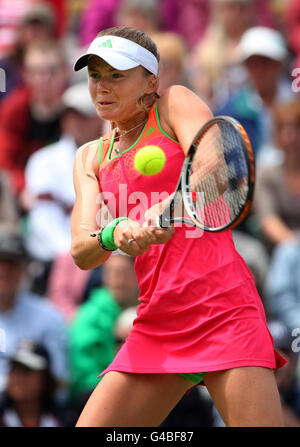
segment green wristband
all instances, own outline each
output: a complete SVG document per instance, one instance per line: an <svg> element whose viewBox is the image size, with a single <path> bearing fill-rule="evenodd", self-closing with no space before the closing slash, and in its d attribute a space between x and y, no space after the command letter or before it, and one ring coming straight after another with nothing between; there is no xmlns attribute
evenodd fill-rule
<svg viewBox="0 0 300 447"><path fill-rule="evenodd" d="M128 220L128 217L120 217L115 219L103 228L101 232L101 237L103 245L107 250L113 251L117 249L117 246L115 245L114 238L114 232L115 228L120 221L124 220Z"/></svg>

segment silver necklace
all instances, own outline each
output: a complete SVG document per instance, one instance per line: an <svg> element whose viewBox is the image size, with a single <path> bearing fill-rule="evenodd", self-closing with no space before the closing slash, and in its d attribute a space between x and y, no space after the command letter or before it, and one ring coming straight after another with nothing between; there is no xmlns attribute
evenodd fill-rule
<svg viewBox="0 0 300 447"><path fill-rule="evenodd" d="M145 124L148 118L142 122L130 129L118 135L114 138L114 141L119 141L120 139L121 138L128 134L139 127ZM120 153L120 149L118 148L114 148L115 152L119 154ZM101 141L106 141L111 140L111 138L105 138ZM117 128L116 127L114 135L117 132L119 132L119 129Z"/></svg>
<svg viewBox="0 0 300 447"><path fill-rule="evenodd" d="M147 119L145 120L134 127L126 131L125 131L121 134L114 138L117 139L121 139L119 138L123 137L129 133L136 129L142 125L146 123ZM117 127L116 131L119 132L119 130Z"/></svg>

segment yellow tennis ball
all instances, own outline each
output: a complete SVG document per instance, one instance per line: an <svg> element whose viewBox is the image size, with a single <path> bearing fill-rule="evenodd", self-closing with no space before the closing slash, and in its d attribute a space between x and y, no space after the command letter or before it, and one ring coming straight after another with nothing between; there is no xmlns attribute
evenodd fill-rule
<svg viewBox="0 0 300 447"><path fill-rule="evenodd" d="M141 174L150 176L159 173L164 167L166 160L165 154L163 150L157 146L152 145L148 145L138 150L135 156L134 161L134 166Z"/></svg>

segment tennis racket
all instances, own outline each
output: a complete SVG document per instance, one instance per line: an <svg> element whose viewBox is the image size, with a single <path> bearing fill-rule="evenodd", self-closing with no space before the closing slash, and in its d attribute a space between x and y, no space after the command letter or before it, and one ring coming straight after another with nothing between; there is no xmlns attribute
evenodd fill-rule
<svg viewBox="0 0 300 447"><path fill-rule="evenodd" d="M246 132L238 121L230 117L224 116L217 116L206 123L195 136L187 154L176 189L171 200L158 218L156 223L158 227L165 228L174 223L183 223L197 227L209 232L219 232L236 227L246 216L252 203L255 181L255 168L253 152ZM175 212L179 203L181 203L181 209L180 216Z"/></svg>

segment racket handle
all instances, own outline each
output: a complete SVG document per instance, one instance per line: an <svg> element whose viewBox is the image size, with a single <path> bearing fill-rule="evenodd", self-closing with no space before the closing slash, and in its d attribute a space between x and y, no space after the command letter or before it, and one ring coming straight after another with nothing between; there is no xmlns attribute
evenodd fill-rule
<svg viewBox="0 0 300 447"><path fill-rule="evenodd" d="M170 221L163 215L165 214L162 214L156 218L156 227L161 228L168 228L170 225Z"/></svg>

